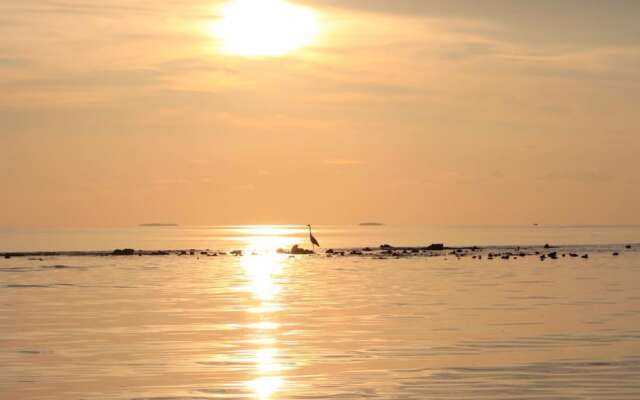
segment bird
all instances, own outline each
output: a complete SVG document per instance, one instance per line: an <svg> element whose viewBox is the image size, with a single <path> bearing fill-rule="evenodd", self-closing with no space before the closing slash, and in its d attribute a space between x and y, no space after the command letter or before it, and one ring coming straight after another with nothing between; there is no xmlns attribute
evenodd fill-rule
<svg viewBox="0 0 640 400"><path fill-rule="evenodd" d="M316 238L313 235L311 230L311 226L312 225L308 224L309 232L309 237L313 247L314 252L315 250L315 246L321 247L320 246L320 245Z"/></svg>

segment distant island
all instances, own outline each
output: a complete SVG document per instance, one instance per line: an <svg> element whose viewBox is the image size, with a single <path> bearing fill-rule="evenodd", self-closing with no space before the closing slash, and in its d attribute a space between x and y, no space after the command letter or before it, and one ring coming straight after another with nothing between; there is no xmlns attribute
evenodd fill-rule
<svg viewBox="0 0 640 400"><path fill-rule="evenodd" d="M358 224L361 226L381 226L385 225L383 223L375 222L365 222Z"/></svg>
<svg viewBox="0 0 640 400"><path fill-rule="evenodd" d="M178 225L179 224L171 223L148 223L144 224L140 224L139 226L144 227L177 227Z"/></svg>

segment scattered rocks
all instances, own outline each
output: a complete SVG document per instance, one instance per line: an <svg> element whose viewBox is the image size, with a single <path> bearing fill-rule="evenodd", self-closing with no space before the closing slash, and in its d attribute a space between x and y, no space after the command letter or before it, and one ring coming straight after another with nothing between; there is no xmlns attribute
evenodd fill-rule
<svg viewBox="0 0 640 400"><path fill-rule="evenodd" d="M130 248L127 248L123 249L115 249L112 253L113 256L131 256L135 255L135 250Z"/></svg>
<svg viewBox="0 0 640 400"><path fill-rule="evenodd" d="M440 243L434 243L427 247L417 246L395 247L388 244L383 244L378 248L365 247L361 248L337 249L328 249L322 252L323 256L339 257L352 256L375 258L383 257L408 258L419 257L425 259L432 257L454 257L458 259L469 258L480 261L485 255L488 260L498 259L507 260L522 258L536 255L542 262L547 259L556 260L560 257L567 257L587 259L591 256L587 253L559 253L570 249L546 244L544 248L553 249L545 251L538 247L492 247L484 248L475 246L471 247L448 247ZM261 252L245 252L239 249L230 252L195 249L150 251L146 250L136 250L129 248L124 248L111 251L81 252L23 252L0 253L0 258L15 258L28 257L31 261L43 260L39 257L72 256L179 256L201 256L214 257L223 256L230 254L234 256L259 255ZM290 255L314 255L315 251L302 248L298 245L294 245L291 249L278 249L276 253ZM619 250L609 250L609 255L618 256L623 252ZM579 251L581 247L577 246L572 250ZM633 245L626 245L627 250Z"/></svg>
<svg viewBox="0 0 640 400"><path fill-rule="evenodd" d="M301 248L297 245L293 245L293 246L290 251L290 254L295 255L308 255L313 254L315 253L311 250L309 250Z"/></svg>

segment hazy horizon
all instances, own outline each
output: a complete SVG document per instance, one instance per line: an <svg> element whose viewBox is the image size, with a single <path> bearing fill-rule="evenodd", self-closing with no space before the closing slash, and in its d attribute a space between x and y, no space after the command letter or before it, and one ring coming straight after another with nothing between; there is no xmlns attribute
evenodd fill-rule
<svg viewBox="0 0 640 400"><path fill-rule="evenodd" d="M209 228L232 227L305 227L309 224L302 222L266 223L255 224L251 223L239 224L230 223L228 224L183 224L172 222L143 222L126 225L81 226L75 225L58 226L50 225L16 226L6 225L0 226L0 229L39 230L112 230L136 228ZM627 224L449 224L443 223L439 224L421 223L386 223L378 221L361 221L363 222L318 224L312 224L312 226L319 227L350 227L367 226L361 223L373 222L379 223L384 227L443 227L452 228L456 227L467 228L508 228L512 227L517 228L521 227L546 228L581 228L598 227L602 228L615 227L640 227L640 224L629 223Z"/></svg>
<svg viewBox="0 0 640 400"><path fill-rule="evenodd" d="M279 25L268 12L254 22L265 25L272 43L246 43L233 37L238 22L221 26L229 1L193 0L160 4L146 0L123 0L107 3L27 0L0 4L0 177L4 188L0 204L0 227L113 227L165 221L183 224L269 224L299 221L320 224L350 224L372 220L393 224L526 224L585 225L640 224L639 126L640 82L640 1L526 1L517 0L459 1L304 0L288 2L300 6L300 42L291 42L292 33L267 30ZM314 15L318 29L308 29Z"/></svg>

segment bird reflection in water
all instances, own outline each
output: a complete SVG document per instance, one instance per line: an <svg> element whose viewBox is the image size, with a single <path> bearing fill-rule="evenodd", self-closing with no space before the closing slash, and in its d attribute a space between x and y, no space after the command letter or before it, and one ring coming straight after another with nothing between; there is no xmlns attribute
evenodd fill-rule
<svg viewBox="0 0 640 400"><path fill-rule="evenodd" d="M254 322L247 326L252 330L253 342L257 347L253 359L255 365L254 378L245 383L246 387L250 390L256 399L271 399L284 385L284 379L279 375L284 367L279 360L279 354L277 333L280 326L275 320L278 312L282 311L282 305L277 302L281 289L282 276L286 258L275 253L275 247L284 242L277 237L264 238L264 228L261 229L253 242L247 240L246 255L239 261L248 280L246 289L252 296L256 302L247 307L247 312L251 313ZM272 249L265 249L264 245L270 245Z"/></svg>

